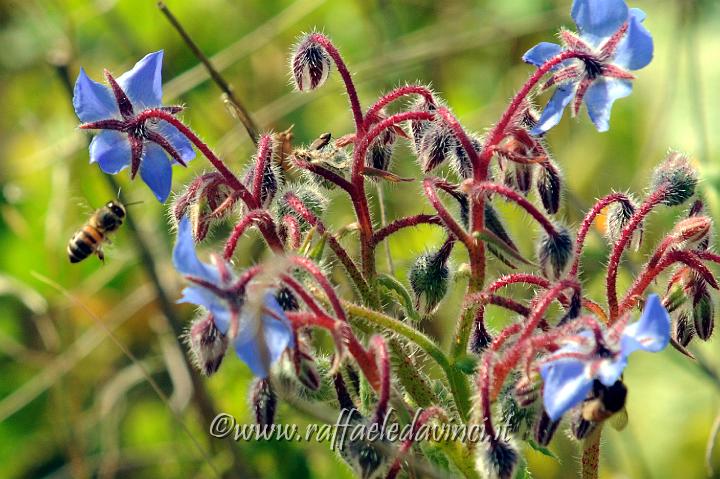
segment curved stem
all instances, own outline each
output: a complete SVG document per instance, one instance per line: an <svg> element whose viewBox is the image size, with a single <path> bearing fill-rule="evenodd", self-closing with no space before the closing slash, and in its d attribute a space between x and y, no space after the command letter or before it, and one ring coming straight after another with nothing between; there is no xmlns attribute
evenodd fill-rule
<svg viewBox="0 0 720 479"><path fill-rule="evenodd" d="M405 228L412 227L422 224L442 225L443 224L440 218L436 215L418 214L419 215L409 216L393 221L384 227L376 231L373 236L373 243L376 245L391 235Z"/></svg>
<svg viewBox="0 0 720 479"><path fill-rule="evenodd" d="M337 69L343 80L348 96L354 120L357 133L359 135L364 131L362 110L354 83L351 75L341 55L330 39L324 35L318 32L310 34L310 39L322 46L333 60Z"/></svg>
<svg viewBox="0 0 720 479"><path fill-rule="evenodd" d="M437 212L440 219L446 228L460 241L470 250L474 247L474 241L464 229L454 218L444 206L438 197L434 178L426 178L423 182L423 186L425 194L434 208Z"/></svg>
<svg viewBox="0 0 720 479"><path fill-rule="evenodd" d="M571 277L577 276L582 251L587 234L595 219L606 207L615 202L622 201L629 201L628 197L624 194L620 193L613 193L597 201L590 211L585 216L577 233L576 240L575 258L568 274Z"/></svg>
<svg viewBox="0 0 720 479"><path fill-rule="evenodd" d="M233 230L225 245L223 256L226 260L232 258L238 243L239 239L250 226L259 221L259 227L269 247L276 253L283 253L284 247L275 230L274 223L266 210L252 210L242 218Z"/></svg>
<svg viewBox="0 0 720 479"><path fill-rule="evenodd" d="M374 104L369 108L365 115L365 127L369 127L369 121L376 117L379 112L386 106L392 102L408 95L416 94L424 97L427 102L431 104L435 104L435 100L432 91L426 87L419 85L407 85L397 88L384 95Z"/></svg>
<svg viewBox="0 0 720 479"><path fill-rule="evenodd" d="M514 190L506 186L491 182L481 182L473 185L472 189L474 193L479 194L488 192L497 194L517 204L521 207L544 228L548 235L553 237L559 234L550 220L538 209L522 195Z"/></svg>
<svg viewBox="0 0 720 479"><path fill-rule="evenodd" d="M636 229L644 219L652 210L656 206L661 203L667 194L668 186L665 184L657 189L647 198L630 219L624 228L610 255L606 279L606 287L609 312L609 324L614 323L618 317L617 286L617 275L622 254L629 243Z"/></svg>

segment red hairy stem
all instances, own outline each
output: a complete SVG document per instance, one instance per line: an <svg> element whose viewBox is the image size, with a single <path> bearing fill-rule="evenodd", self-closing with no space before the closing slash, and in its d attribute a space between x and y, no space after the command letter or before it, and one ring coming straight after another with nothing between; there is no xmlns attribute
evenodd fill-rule
<svg viewBox="0 0 720 479"><path fill-rule="evenodd" d="M637 278L623 299L619 307L618 317L620 317L635 306L641 297L643 293L655 279L659 275L665 270L676 263L682 263L689 267L702 277L711 287L718 290L718 284L711 271L703 264L701 255L694 251L674 250L668 253L660 263L653 267L648 264Z"/></svg>
<svg viewBox="0 0 720 479"><path fill-rule="evenodd" d="M374 140L387 129L408 120L427 120L432 119L433 115L426 112L403 112L391 116L377 123L366 133L357 136L354 150L351 181L354 187L351 197L360 228L360 241L362 262L365 279L371 281L375 274L375 267L373 237L373 228L367 198L365 192L364 178L363 174L367 150Z"/></svg>
<svg viewBox="0 0 720 479"><path fill-rule="evenodd" d="M234 192L229 196L209 214L209 217L214 218L221 218L227 210L233 207L239 198L239 196Z"/></svg>
<svg viewBox="0 0 720 479"><path fill-rule="evenodd" d="M454 218L444 206L440 200L437 194L435 182L436 178L426 178L423 182L423 186L425 194L434 208L437 212L439 217L446 228L460 241L464 244L469 251L473 249L474 241L458 222Z"/></svg>
<svg viewBox="0 0 720 479"><path fill-rule="evenodd" d="M330 39L323 34L315 32L310 35L310 39L314 42L322 46L333 60L337 69L343 80L348 96L356 128L357 134L360 135L364 132L363 125L363 116L357 92L350 73L341 55Z"/></svg>
<svg viewBox="0 0 720 479"><path fill-rule="evenodd" d="M400 447L396 458L389 470L386 476L386 479L395 479L401 468L403 459L414 443L418 432L429 420L435 417L445 418L446 416L444 411L440 408L436 406L432 406L422 411L418 417L417 421L413 422L413 427L410 436L404 441Z"/></svg>
<svg viewBox="0 0 720 479"><path fill-rule="evenodd" d="M294 329L306 327L320 327L332 331L334 328L335 320L327 316L322 316L306 312L285 312L285 316L289 319Z"/></svg>
<svg viewBox="0 0 720 479"><path fill-rule="evenodd" d="M275 230L274 223L268 212L264 210L252 210L245 215L235 227L227 241L224 250L223 257L227 260L233 257L239 239L247 229L257 222L259 227L269 246L275 253L282 253L284 250L282 243Z"/></svg>
<svg viewBox="0 0 720 479"><path fill-rule="evenodd" d="M377 366L380 373L380 389L373 422L377 424L382 424L387 413L390 398L391 384L391 378L390 359L386 343L382 336L377 335L372 337L370 347L372 352L374 352Z"/></svg>
<svg viewBox="0 0 720 479"><path fill-rule="evenodd" d="M538 209L521 194L506 186L491 182L482 182L471 185L472 193L480 195L483 193L495 193L517 204L521 207L544 228L548 235L553 237L558 234L552 222Z"/></svg>
<svg viewBox="0 0 720 479"><path fill-rule="evenodd" d="M493 128L487 136L483 146L483 150L480 155L480 168L474 169L474 177L476 181L484 181L487 177L487 172L494 149L505 137L507 127L532 90L542 78L546 74L552 70L555 66L566 60L583 56L582 52L567 50L550 59L537 69L516 94L496 125Z"/></svg>
<svg viewBox="0 0 720 479"><path fill-rule="evenodd" d="M294 193L288 192L285 196L286 203L312 226L316 227L320 234L325 234L330 247L343 265L364 298L368 297L370 288L352 259L333 234L328 233L322 221L311 212Z"/></svg>
<svg viewBox="0 0 720 479"><path fill-rule="evenodd" d="M473 170L480 169L480 156L473 146L470 138L464 130L462 126L446 107L439 107L437 110L437 114L442 117L447 126L451 129L454 135L458 140L468 156L473 166Z"/></svg>
<svg viewBox="0 0 720 479"><path fill-rule="evenodd" d="M521 331L522 327L522 323L514 323L504 328L500 333L499 333L490 346L490 350L495 351L499 351L500 349L509 338Z"/></svg>
<svg viewBox="0 0 720 479"><path fill-rule="evenodd" d="M297 155L292 155L293 162L300 168L305 169L340 187L352 196L354 191L354 185L338 174L320 165L302 159Z"/></svg>
<svg viewBox="0 0 720 479"><path fill-rule="evenodd" d="M335 291L332 285L319 268L312 261L307 258L297 256L293 256L289 258L291 262L310 273L323 290L328 298L335 314L338 320L347 323L347 316Z"/></svg>
<svg viewBox="0 0 720 479"><path fill-rule="evenodd" d="M622 230L620 237L613 248L609 259L606 280L606 286L609 315L609 324L614 323L618 319L617 283L617 275L621 258L623 253L630 241L636 229L654 207L661 203L667 194L668 188L667 183L654 191L642 204L636 211Z"/></svg>
<svg viewBox="0 0 720 479"><path fill-rule="evenodd" d="M498 295L490 295L487 300L487 304L498 306L526 317L530 313L530 309L526 306L510 298Z"/></svg>
<svg viewBox="0 0 720 479"><path fill-rule="evenodd" d="M492 423L491 392L491 385L494 370L493 363L493 357L494 353L491 351L486 351L483 355L481 361L480 373L477 380L477 388L480 398L480 412L481 413L485 436L492 445L498 438Z"/></svg>
<svg viewBox="0 0 720 479"><path fill-rule="evenodd" d="M241 294L246 288L248 283L254 279L257 275L261 273L263 269L261 265L254 265L245 270L238 279L232 286L230 290L234 294Z"/></svg>
<svg viewBox="0 0 720 479"><path fill-rule="evenodd" d="M620 193L613 193L597 201L590 211L585 216L577 233L576 240L575 257L568 275L571 277L577 276L582 250L584 246L587 235L595 219L606 207L615 202L620 201L629 201L628 197L624 194Z"/></svg>
<svg viewBox="0 0 720 479"><path fill-rule="evenodd" d="M258 205L262 204L261 200L263 179L267 163L271 161L272 151L272 139L270 135L262 135L258 142L256 161L253 180L253 186L252 193Z"/></svg>
<svg viewBox="0 0 720 479"><path fill-rule="evenodd" d="M147 109L137 115L136 121L140 124L149 119L154 118L160 119L169 123L175 127L194 144L226 180L229 186L238 192L243 200L249 208L254 209L258 206L254 198L248 190L217 155L189 128L174 116L167 112L160 109Z"/></svg>
<svg viewBox="0 0 720 479"><path fill-rule="evenodd" d="M397 88L384 95L374 104L369 108L365 115L364 125L366 129L370 126L369 121L376 117L379 112L387 105L405 96L416 94L425 98L427 102L434 105L435 101L432 91L425 87L420 85L406 85Z"/></svg>
<svg viewBox="0 0 720 479"><path fill-rule="evenodd" d="M301 241L301 233L297 218L291 215L285 215L282 220L286 230L287 234L287 238L289 241L291 249L296 249L300 247Z"/></svg>
<svg viewBox="0 0 720 479"><path fill-rule="evenodd" d="M384 227L376 231L373 236L373 244L376 245L378 244L389 236L405 228L412 227L422 224L443 225L442 220L437 215L419 214L395 220Z"/></svg>

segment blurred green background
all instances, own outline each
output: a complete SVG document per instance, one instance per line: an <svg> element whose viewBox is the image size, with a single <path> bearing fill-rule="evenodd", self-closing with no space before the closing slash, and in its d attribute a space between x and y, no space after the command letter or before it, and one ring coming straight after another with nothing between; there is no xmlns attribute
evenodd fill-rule
<svg viewBox="0 0 720 479"><path fill-rule="evenodd" d="M117 233L104 265L92 258L76 266L68 263L65 243L93 209L115 196L96 166L89 166L86 144L56 66L67 64L73 82L80 65L98 80L104 67L121 74L148 52L164 48L165 103L186 103L184 119L238 171L254 152L243 127L224 109L218 90L152 1L6 0L0 3L0 271L0 477L207 477L211 472L174 416L144 380L137 365L130 362L79 303L101 318L153 375L202 447L213 451L213 462L222 470L231 462L229 448L209 441L206 424L191 407L192 383L179 348L128 230ZM381 93L408 80L433 84L469 130L481 132L492 123L531 70L519 60L524 51L539 41L551 41L560 25L571 27L570 0L443 1L403 0L334 1L208 0L201 2L168 1L168 5L232 85L263 130L283 130L294 124L296 144L308 143L327 130L338 136L350 132L351 119L338 77L334 74L323 89L310 94L293 93L288 81L288 51L298 33L318 28L333 38L353 73L365 107ZM671 147L690 153L703 174L701 188L715 218L719 210L720 169L716 125L720 124L720 8L716 1L646 0L630 2L648 13L646 24L655 38L655 61L639 73L633 96L615 103L610 132L598 135L582 111L580 121L566 119L547 136L554 156L563 169L569 193L559 217L576 226L593 201L614 189L643 194L651 170ZM627 371L629 426L622 434L608 429L604 437L601 477L705 477L705 446L720 404L719 387L671 349L657 355L635 355ZM351 477L348 469L323 444L229 443L248 466L265 477ZM129 210L157 263L157 273L174 302L181 284L168 259L171 246L166 210L141 182L131 183L125 171L117 176L127 200L145 202ZM250 423L247 395L250 373L241 362L230 356L216 376L202 380L216 408ZM419 254L443 241L438 228L425 227L395 235L389 244L399 278L405 281L407 265ZM574 477L579 466L576 447L559 433L551 446L561 463L528 450L531 471L537 477ZM608 252L600 234L592 235L586 251L583 276L593 298L603 301L603 268ZM666 209L651 217L642 251L630 254L620 284L626 286L654 243L682 211ZM388 217L429 210L417 182L387 188ZM437 314L423 323L422 328L448 345L464 284L460 282ZM499 205L522 251L532 253L534 225L518 210ZM248 266L263 257L262 241L253 233L243 240L237 263ZM336 227L354 221L346 200L334 193L327 222ZM406 146L396 149L394 171L404 176L418 176L418 170ZM200 157L186 170L175 168L174 190L210 166ZM694 348L720 368L717 339ZM282 404L278 421L306 423L313 420ZM33 272L49 277L71 292L73 301L39 281ZM192 318L191 306L172 307L182 323ZM492 311L493 324L502 325L506 316ZM720 452L713 453L710 463L720 471ZM499 275L504 269L494 262L490 270ZM455 266L466 259L456 251Z"/></svg>

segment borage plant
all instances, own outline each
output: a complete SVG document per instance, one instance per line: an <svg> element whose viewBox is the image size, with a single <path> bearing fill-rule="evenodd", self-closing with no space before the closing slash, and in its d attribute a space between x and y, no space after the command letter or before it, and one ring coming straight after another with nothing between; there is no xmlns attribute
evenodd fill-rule
<svg viewBox="0 0 720 479"><path fill-rule="evenodd" d="M130 165L132 178L138 172L161 202L169 196L172 164L184 165L195 156L193 145L215 168L196 177L176 196L170 209L178 230L173 262L188 284L180 301L198 305L201 312L188 331L190 350L204 374L216 373L230 345L256 376L251 395L258 423L273 424L277 396L297 396L339 409L352 409L355 424L386 424L391 406L396 413L389 420L404 425L415 419L413 432L435 421L479 426L483 432L479 441L415 442L414 435L395 445L386 437L373 442L354 440L340 446L341 455L360 477L396 477L410 458L424 455L433 465L469 477L512 477L525 470L519 440L540 449L549 444L564 417L581 449L583 477L597 477L601 431L606 423L622 429L628 388L621 376L631 352L663 350L669 342L682 353L695 336L707 341L713 332L714 311L711 293L719 285L707 265L720 260L710 249L712 224L695 192L698 177L685 156L672 151L654 172L646 196L639 201L629 194L613 193L597 201L574 233L556 217L564 188L560 167L553 159L543 135L559 122L567 106L575 116L584 104L598 131L609 129L612 102L630 94L635 71L647 65L653 57L653 39L643 25L644 13L618 0L574 0L571 13L578 31L560 30L561 45L541 42L522 57L536 68L486 135L469 134L442 100L430 88L416 84L397 87L364 110L343 57L327 36L315 32L302 36L294 48L290 64L295 86L301 93L321 87L336 67L349 99L355 130L333 141L327 133L306 148L291 149L278 133L260 136L251 166L243 175L234 171L177 117L183 107L161 105L161 52L150 54L117 80L106 71L107 86L91 80L82 71L75 86L74 106L84 128L98 131L90 147L91 160L112 175ZM404 216L378 228L373 220L367 188L376 183L405 181L391 171L394 145L408 140L423 172L422 191L435 213ZM409 270L409 289L392 275L377 271L376 250L391 234L423 224L434 225L446 233L443 245L419 257ZM431 315L452 287L447 261L456 247L467 252L467 289L449 352L418 329L418 321ZM624 251L641 244L645 219L655 210L691 203L689 209L660 242L627 291L619 295L616 279ZM585 295L580 275L583 246L599 214L606 214L609 250L605 304ZM500 201L514 203L540 226L535 262L519 251L494 205ZM232 265L238 241L253 227L259 230L274 258L241 270ZM357 221L342 232L331 231L322 220L329 189L349 198ZM219 222L238 218L221 254L197 254L196 247ZM516 319L496 333L485 324L488 304L512 311ZM329 276L338 265L354 288L340 297ZM311 333L317 328L328 331L335 347L329 359ZM487 254L495 255L511 273L488 279ZM511 285L526 285L534 294L528 302L502 294ZM535 95L554 90L542 111L534 109ZM662 297L647 290L671 272ZM423 367L414 352L419 349L440 368ZM358 241L357 255L340 240L354 233ZM450 171L442 178L432 174L448 164Z"/></svg>

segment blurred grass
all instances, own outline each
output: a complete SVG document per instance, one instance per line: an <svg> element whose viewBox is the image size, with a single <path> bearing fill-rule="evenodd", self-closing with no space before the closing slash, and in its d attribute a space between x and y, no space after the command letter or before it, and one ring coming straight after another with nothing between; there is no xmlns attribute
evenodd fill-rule
<svg viewBox="0 0 720 479"><path fill-rule="evenodd" d="M157 341L159 310L125 230L118 233L104 266L92 259L71 267L65 257L66 240L94 208L113 197L96 167L88 166L85 140L52 63L69 60L73 76L82 64L93 78L105 67L119 74L150 50L165 49L165 100L188 104L185 120L238 170L250 160L251 145L242 127L226 112L217 90L151 1L14 1L0 2L0 102L5 113L0 118L0 368L0 477L117 477L181 477L210 474L165 407L142 380L132 379L132 366L84 313L30 275L33 270L56 280L113 327L123 342L149 365L162 388L171 394L180 384L166 372L176 366ZM338 136L350 131L351 120L338 78L332 78L322 90L306 95L294 94L288 84L287 54L297 34L318 27L333 38L354 74L364 105L398 83L417 80L433 83L469 129L481 132L497 118L507 100L530 72L518 57L537 41L550 41L560 25L571 25L568 0L445 1L387 0L332 2L319 0L235 2L212 0L198 3L167 2L205 52L209 53L263 129L283 130L293 123L297 143L307 143L326 130ZM702 190L717 218L720 168L715 124L720 124L720 66L718 61L720 17L716 1L632 1L649 14L646 24L655 37L656 59L639 73L632 96L615 104L610 133L597 134L582 112L580 121L565 119L549 136L550 147L564 171L569 190L562 216L575 225L594 199L614 189L643 193L651 169L671 146L692 154L703 173ZM704 477L704 446L719 405L717 388L669 350L657 355L637 355L628 370L630 425L626 431L605 433L602 477ZM249 443L238 445L263 477L350 477L346 468L321 444ZM124 172L118 176L126 198L145 202L131 211L157 259L161 276L174 298L180 285L169 263L170 240L165 213L142 183L130 183ZM220 372L206 383L220 409L250 422L246 400L249 372L239 361L229 357ZM420 253L443 241L438 228L425 227L395 235L389 244L400 279L405 279L407 265ZM564 460L560 464L529 450L531 469L537 477L571 477L577 468L575 447L560 434L551 447ZM602 269L608 252L597 234L589 241L583 274L592 296L603 299ZM418 199L419 187L413 184L388 187L388 217L431 209ZM438 315L422 326L447 345L461 292L459 287ZM645 248L628 256L638 265L680 211L656 213L647 226ZM498 205L523 251L533 250L528 219L507 205ZM345 199L332 202L328 223L339 226L353 221ZM245 238L238 260L244 266L258 260L259 238ZM399 149L394 168L404 177L418 174L406 147ZM198 158L187 170L175 169L175 189L209 165ZM187 408L185 421L202 442L207 442L206 426ZM281 405L280 421L305 423L310 420ZM699 347L715 366L720 360L714 341ZM178 312L189 320L192 309L178 305ZM627 285L633 277L625 271L620 285ZM720 470L720 453L716 452L712 463ZM499 326L505 318L499 313L493 319ZM33 392L18 399L18 391Z"/></svg>

